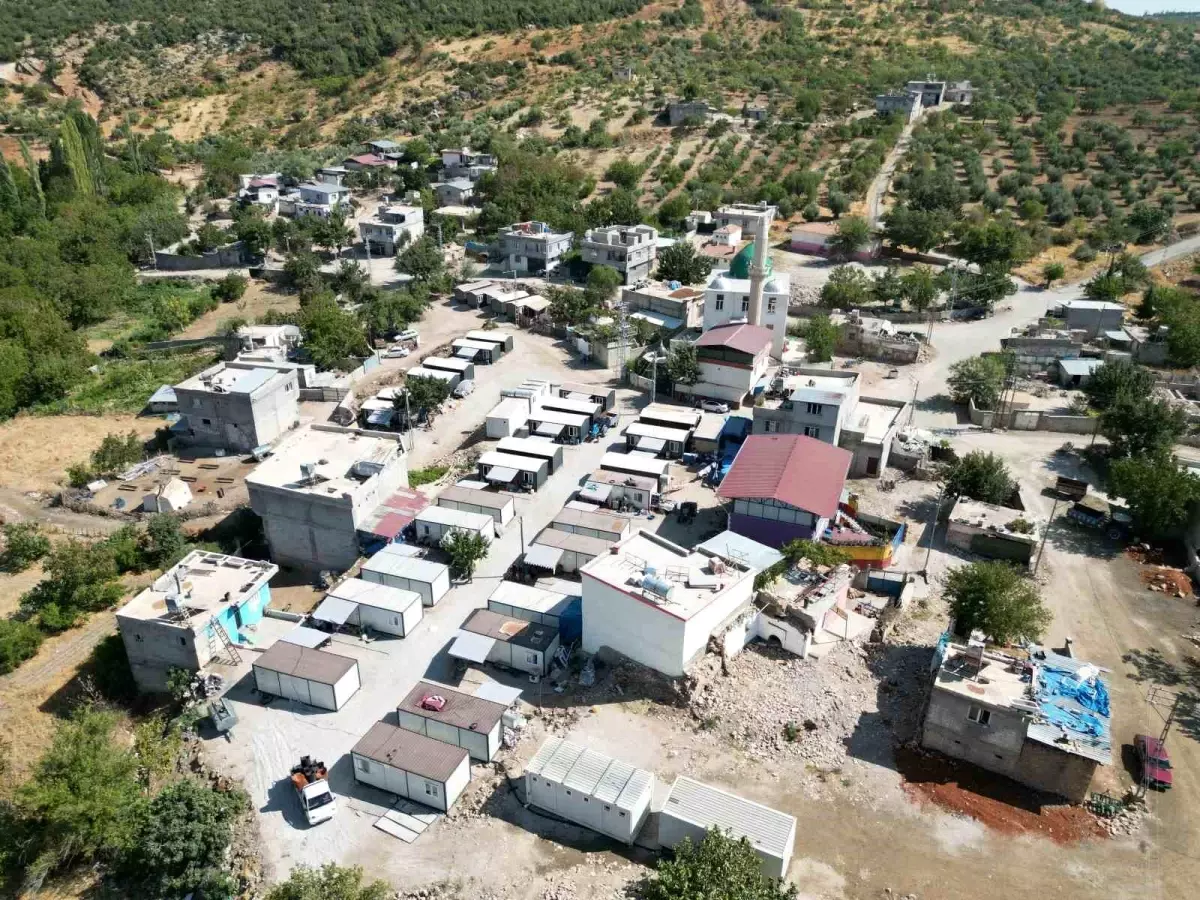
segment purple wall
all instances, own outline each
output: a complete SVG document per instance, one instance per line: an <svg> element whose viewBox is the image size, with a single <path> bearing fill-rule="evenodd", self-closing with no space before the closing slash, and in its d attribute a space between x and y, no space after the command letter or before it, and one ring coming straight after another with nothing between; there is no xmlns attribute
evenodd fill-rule
<svg viewBox="0 0 1200 900"><path fill-rule="evenodd" d="M801 539L810 540L823 529L825 520L817 520L818 529L805 525L769 520L743 514L730 513L728 529L772 548L779 548L790 540Z"/></svg>

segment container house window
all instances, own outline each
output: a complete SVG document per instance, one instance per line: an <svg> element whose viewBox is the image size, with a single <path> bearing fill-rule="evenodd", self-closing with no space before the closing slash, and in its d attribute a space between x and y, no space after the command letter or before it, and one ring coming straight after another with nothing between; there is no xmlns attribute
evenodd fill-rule
<svg viewBox="0 0 1200 900"><path fill-rule="evenodd" d="M526 653L526 662L530 664L537 664L539 661L538 654L534 653Z"/></svg>
<svg viewBox="0 0 1200 900"><path fill-rule="evenodd" d="M439 797L439 789L438 785L427 781L425 784L425 794L432 797Z"/></svg>
<svg viewBox="0 0 1200 900"><path fill-rule="evenodd" d="M361 758L356 758L356 763L359 770L365 773L370 772L371 768L368 760Z"/></svg>
<svg viewBox="0 0 1200 900"><path fill-rule="evenodd" d="M981 725L986 726L990 725L991 711L976 705L971 705L968 712L968 719Z"/></svg>

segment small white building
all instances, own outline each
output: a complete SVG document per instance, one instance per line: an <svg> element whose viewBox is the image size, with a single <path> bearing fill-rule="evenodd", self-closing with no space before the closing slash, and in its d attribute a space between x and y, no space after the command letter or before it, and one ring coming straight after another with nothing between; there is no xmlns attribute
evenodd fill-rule
<svg viewBox="0 0 1200 900"><path fill-rule="evenodd" d="M508 709L507 705L464 693L432 682L420 681L397 706L398 723L401 728L465 749L473 759L483 762L490 762L500 749L502 721Z"/></svg>
<svg viewBox="0 0 1200 900"><path fill-rule="evenodd" d="M187 483L178 478L171 478L157 487L155 491L146 494L143 498L142 511L154 513L171 513L178 512L186 507L193 499L193 495Z"/></svg>
<svg viewBox="0 0 1200 900"><path fill-rule="evenodd" d="M645 510L653 506L654 498L660 493L658 477L633 475L627 473L601 470L590 474L577 495L577 499L619 510L629 508L636 510Z"/></svg>
<svg viewBox="0 0 1200 900"><path fill-rule="evenodd" d="M438 544L453 531L477 534L489 543L495 535L495 522L490 514L465 511L441 505L428 507L417 514L414 521L417 542L430 545Z"/></svg>
<svg viewBox="0 0 1200 900"><path fill-rule="evenodd" d="M669 485L670 462L666 460L658 459L643 453L621 453L610 451L604 454L601 460L601 469L621 474L653 478L657 480L659 492L665 491Z"/></svg>
<svg viewBox="0 0 1200 900"><path fill-rule="evenodd" d="M286 641L278 641L252 664L256 688L264 693L298 701L305 704L334 711L340 710L361 686L358 664L354 659L325 651L305 647Z"/></svg>
<svg viewBox="0 0 1200 900"><path fill-rule="evenodd" d="M456 485L452 485L443 489L436 498L437 506L490 516L493 520L497 530L502 529L515 517L515 501L512 496L495 492Z"/></svg>
<svg viewBox="0 0 1200 900"><path fill-rule="evenodd" d="M327 592L327 599L333 599L352 604L355 608L345 621L350 624L381 633L404 637L411 633L423 618L423 604L421 595L414 591L371 582L358 578L351 578L343 581Z"/></svg>
<svg viewBox="0 0 1200 900"><path fill-rule="evenodd" d="M477 462L479 478L503 489L533 491L541 487L548 478L548 460L493 451L489 451L481 455Z"/></svg>
<svg viewBox="0 0 1200 900"><path fill-rule="evenodd" d="M524 558L525 564L548 570L552 573L560 571L567 573L576 572L592 560L609 552L614 542L601 538L564 531L549 527L541 532L526 552Z"/></svg>
<svg viewBox="0 0 1200 900"><path fill-rule="evenodd" d="M526 424L532 405L531 400L517 397L505 397L486 416L486 433L489 438L502 438L514 436Z"/></svg>
<svg viewBox="0 0 1200 900"><path fill-rule="evenodd" d="M402 549L403 545L389 544L372 556L362 567L361 578L366 581L411 591L421 595L423 606L433 606L448 592L450 585L448 567L440 563L409 555Z"/></svg>
<svg viewBox="0 0 1200 900"><path fill-rule="evenodd" d="M406 378L420 378L441 380L447 384L449 390L453 391L461 381L462 377L459 373L436 368L431 368L420 365L407 370Z"/></svg>
<svg viewBox="0 0 1200 900"><path fill-rule="evenodd" d="M348 209L352 191L343 185L322 181L299 184L298 188L299 199L295 204L295 215L300 216L313 216L327 218L336 211Z"/></svg>
<svg viewBox="0 0 1200 900"><path fill-rule="evenodd" d="M487 608L498 614L560 629L560 619L576 598L569 595L535 586L505 580L500 582L488 598Z"/></svg>
<svg viewBox="0 0 1200 900"><path fill-rule="evenodd" d="M470 781L470 766L468 752L460 747L427 737L418 733L378 722L351 749L355 780L441 811L449 811Z"/></svg>
<svg viewBox="0 0 1200 900"><path fill-rule="evenodd" d="M525 792L528 803L632 846L649 812L655 783L653 774L565 740L551 737L545 741L525 769Z"/></svg>
<svg viewBox="0 0 1200 900"><path fill-rule="evenodd" d="M615 543L621 540L630 532L630 518L601 512L590 512L577 509L563 508L552 521L550 527L555 530L597 538Z"/></svg>
<svg viewBox="0 0 1200 900"><path fill-rule="evenodd" d="M720 246L726 246L735 247L739 245L742 239L742 227L737 224L730 224L716 229L713 234L713 242Z"/></svg>
<svg viewBox="0 0 1200 900"><path fill-rule="evenodd" d="M421 366L427 369L450 372L458 375L461 380L474 380L475 376L474 364L469 361L458 358L431 356L421 360Z"/></svg>
<svg viewBox="0 0 1200 900"><path fill-rule="evenodd" d="M476 609L463 623L448 653L453 657L478 664L488 662L539 677L547 673L559 646L559 629L501 615L489 609Z"/></svg>
<svg viewBox="0 0 1200 900"><path fill-rule="evenodd" d="M359 221L359 235L370 252L392 256L424 235L424 214L421 206L385 205L379 206L375 215Z"/></svg>
<svg viewBox="0 0 1200 900"><path fill-rule="evenodd" d="M533 438L508 437L500 440L497 446L497 452L511 455L529 457L533 459L546 461L548 466L548 474L552 474L563 466L563 447L550 440Z"/></svg>
<svg viewBox="0 0 1200 900"><path fill-rule="evenodd" d="M659 818L659 841L665 847L674 847L686 838L698 845L709 831L715 829L730 833L734 839L746 838L761 860L763 875L781 880L786 877L795 841L796 823L795 817L680 775L672 786Z"/></svg>

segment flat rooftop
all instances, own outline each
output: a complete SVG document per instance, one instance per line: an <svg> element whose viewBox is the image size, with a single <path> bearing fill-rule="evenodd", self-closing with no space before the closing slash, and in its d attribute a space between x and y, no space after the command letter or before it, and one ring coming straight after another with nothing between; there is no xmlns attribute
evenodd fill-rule
<svg viewBox="0 0 1200 900"><path fill-rule="evenodd" d="M343 493L352 493L404 452L395 436L377 432L328 430L308 426L296 430L284 438L271 455L254 469L246 478L247 483L318 496L339 496ZM312 478L303 477L301 464L314 465Z"/></svg>
<svg viewBox="0 0 1200 900"><path fill-rule="evenodd" d="M190 553L121 608L116 615L133 619L175 621L182 628L204 627L212 615L257 593L279 570L273 563L196 550ZM176 615L168 610L168 599L177 600L180 612Z"/></svg>
<svg viewBox="0 0 1200 900"><path fill-rule="evenodd" d="M906 404L892 405L860 398L851 415L845 423L845 429L863 433L865 442L878 443L886 439L888 433L897 423L898 419L904 410Z"/></svg>
<svg viewBox="0 0 1200 900"><path fill-rule="evenodd" d="M497 640L533 650L544 652L558 636L558 629L552 626L537 624L503 615L488 609L477 609L462 623L461 630L486 636Z"/></svg>
<svg viewBox="0 0 1200 900"><path fill-rule="evenodd" d="M604 470L599 470L587 476L587 481L599 484L629 487L657 494L658 488L658 479L651 476L640 475Z"/></svg>
<svg viewBox="0 0 1200 900"><path fill-rule="evenodd" d="M219 394L251 394L275 378L282 380L287 379L287 374L277 369L261 367L245 368L229 368L222 364L201 372L175 386L177 390L186 390Z"/></svg>
<svg viewBox="0 0 1200 900"><path fill-rule="evenodd" d="M961 645L949 644L935 681L936 688L1001 709L1012 709L1014 702L1027 697L1030 684L1022 677L1023 662L1013 657L988 651L981 647L971 648Z"/></svg>
<svg viewBox="0 0 1200 900"><path fill-rule="evenodd" d="M713 603L735 584L746 578L753 578L753 572L734 570L706 555L680 547L662 539L643 533L636 533L619 542L611 552L598 556L584 566L580 573L636 597L681 619L690 619ZM652 591L640 585L647 572L672 585L668 594Z"/></svg>
<svg viewBox="0 0 1200 900"><path fill-rule="evenodd" d="M419 681L396 708L401 711L454 726L486 734L500 721L507 707L503 704L484 699L427 681ZM420 704L428 697L439 697L446 702L441 710L427 709Z"/></svg>
<svg viewBox="0 0 1200 900"><path fill-rule="evenodd" d="M1040 522L1028 513L1018 510L974 500L961 496L952 508L949 519L951 523L963 524L984 530L998 532L1011 539L1033 544L1037 542L1041 527ZM1022 520L1032 526L1028 532L1017 532L1009 530L1008 525L1018 519Z"/></svg>
<svg viewBox="0 0 1200 900"><path fill-rule="evenodd" d="M558 614L565 610L573 600L572 596L550 589L505 580L500 582L489 596L488 601L525 610L529 610L541 613Z"/></svg>

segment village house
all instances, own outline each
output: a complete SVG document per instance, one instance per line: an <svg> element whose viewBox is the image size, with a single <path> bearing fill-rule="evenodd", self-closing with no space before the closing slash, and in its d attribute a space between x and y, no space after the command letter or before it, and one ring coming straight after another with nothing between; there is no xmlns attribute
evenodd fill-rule
<svg viewBox="0 0 1200 900"><path fill-rule="evenodd" d="M701 100L681 100L670 102L667 106L667 117L669 125L673 127L686 124L702 123L707 120L712 111L707 103Z"/></svg>
<svg viewBox="0 0 1200 900"><path fill-rule="evenodd" d="M669 333L681 328L698 329L703 324L704 292L697 288L682 286L677 282L667 283L657 282L637 287L627 287L622 290L622 301L631 318L640 318Z"/></svg>
<svg viewBox="0 0 1200 900"><path fill-rule="evenodd" d="M549 274L556 270L564 256L570 251L574 237L574 232L555 233L545 222L529 221L515 224L501 230L499 237L500 251L505 260L504 264L507 270L523 273L538 274Z"/></svg>
<svg viewBox="0 0 1200 900"><path fill-rule="evenodd" d="M420 238L424 233L424 214L422 209L416 206L380 204L375 215L359 222L359 234L369 251L393 256L402 249Z"/></svg>
<svg viewBox="0 0 1200 900"><path fill-rule="evenodd" d="M440 181L432 185L439 207L463 207L468 206L473 202L475 195L475 183L467 178L455 178L444 181Z"/></svg>
<svg viewBox="0 0 1200 900"><path fill-rule="evenodd" d="M298 186L299 198L294 205L296 217L310 215L326 218L333 214L336 209L346 211L350 202L351 190L343 185L326 182L309 182Z"/></svg>
<svg viewBox="0 0 1200 900"><path fill-rule="evenodd" d="M730 323L716 326L705 331L695 343L700 379L691 385L675 382L674 391L683 397L705 398L723 400L739 406L766 377L771 355L772 333L765 328L743 323Z"/></svg>
<svg viewBox="0 0 1200 900"><path fill-rule="evenodd" d="M464 178L473 183L477 181L484 175L496 170L498 163L496 155L472 151L468 148L458 148L454 149L442 149L441 156L443 168L439 180L447 181Z"/></svg>
<svg viewBox="0 0 1200 900"><path fill-rule="evenodd" d="M170 429L173 438L185 445L247 453L259 447L272 444L299 422L299 392L296 372L267 367L237 368L219 363L174 386L181 419Z"/></svg>
<svg viewBox="0 0 1200 900"><path fill-rule="evenodd" d="M342 161L343 166L351 171L394 169L398 167L397 160L379 155L375 153L367 153L348 157Z"/></svg>
<svg viewBox="0 0 1200 900"><path fill-rule="evenodd" d="M644 225L631 226L615 225L610 227L589 229L585 234L581 243L582 260L593 265L605 265L621 274L625 285L635 284L649 277L656 261L658 232L654 228Z"/></svg>
<svg viewBox="0 0 1200 900"><path fill-rule="evenodd" d="M240 175L240 187L237 196L238 202L243 205L252 205L261 208L268 216L277 212L281 194L282 176L279 172L260 175Z"/></svg>

